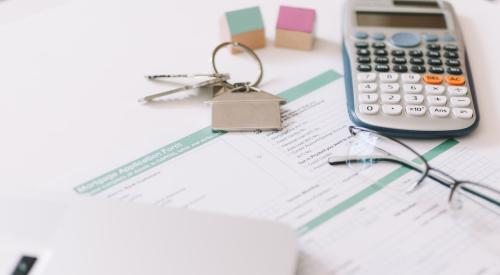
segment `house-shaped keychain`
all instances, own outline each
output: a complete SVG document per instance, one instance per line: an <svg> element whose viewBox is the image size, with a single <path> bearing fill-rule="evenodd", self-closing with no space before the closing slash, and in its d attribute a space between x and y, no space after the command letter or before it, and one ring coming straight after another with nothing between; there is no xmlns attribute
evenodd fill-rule
<svg viewBox="0 0 500 275"><path fill-rule="evenodd" d="M229 91L217 94L212 100L207 102L212 104L212 129L215 131L234 131L275 130L281 130L282 126L281 117L281 110L280 105L287 102L282 98L260 90L246 91Z"/></svg>

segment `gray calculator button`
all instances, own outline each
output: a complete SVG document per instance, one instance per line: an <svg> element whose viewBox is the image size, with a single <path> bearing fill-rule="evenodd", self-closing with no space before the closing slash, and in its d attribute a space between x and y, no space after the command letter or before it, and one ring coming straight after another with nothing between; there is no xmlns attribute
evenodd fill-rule
<svg viewBox="0 0 500 275"><path fill-rule="evenodd" d="M370 82L374 82L376 79L376 73L359 73L358 72L357 77L358 82L364 82L362 83Z"/></svg>
<svg viewBox="0 0 500 275"><path fill-rule="evenodd" d="M368 38L368 34L365 32L359 31L354 34L355 38L363 40Z"/></svg>
<svg viewBox="0 0 500 275"><path fill-rule="evenodd" d="M368 93L372 93L376 91L377 89L377 84L375 83L361 83L363 84L358 84L358 91L361 92Z"/></svg>
<svg viewBox="0 0 500 275"><path fill-rule="evenodd" d="M453 108L453 113L455 117L463 119L468 119L472 118L473 113L472 109L468 108Z"/></svg>
<svg viewBox="0 0 500 275"><path fill-rule="evenodd" d="M384 40L385 38L385 34L381 33L376 33L372 34L372 39L375 40Z"/></svg>
<svg viewBox="0 0 500 275"><path fill-rule="evenodd" d="M399 47L409 48L410 47L415 47L419 45L420 43L420 37L417 35L413 33L405 32L400 32L393 34L391 37L391 43L396 46Z"/></svg>
<svg viewBox="0 0 500 275"><path fill-rule="evenodd" d="M381 95L382 103L386 103L391 104L399 103L401 99L401 96L398 94L383 94Z"/></svg>
<svg viewBox="0 0 500 275"><path fill-rule="evenodd" d="M429 106L429 111L431 115L431 116L436 117L445 117L449 116L450 112L450 110L448 107L440 106L431 106L430 108Z"/></svg>
<svg viewBox="0 0 500 275"><path fill-rule="evenodd" d="M467 87L461 86L450 86L447 88L449 96L462 96L466 95L468 90Z"/></svg>
<svg viewBox="0 0 500 275"><path fill-rule="evenodd" d="M421 116L425 115L426 111L426 107L421 105L407 105L406 108L406 113L412 116Z"/></svg>
<svg viewBox="0 0 500 275"><path fill-rule="evenodd" d="M423 37L424 41L429 42L435 42L439 40L439 37L437 35L433 34L426 33L428 34L424 34Z"/></svg>
<svg viewBox="0 0 500 275"><path fill-rule="evenodd" d="M375 104L360 104L359 107L360 112L364 114L368 114L370 115L377 114L379 110L379 105Z"/></svg>
<svg viewBox="0 0 500 275"><path fill-rule="evenodd" d="M390 115L400 115L402 111L402 106L400 105L383 105L382 108L383 113Z"/></svg>
<svg viewBox="0 0 500 275"><path fill-rule="evenodd" d="M427 100L429 104L429 105L438 106L442 106L446 105L447 101L447 97L445 96L427 96Z"/></svg>
<svg viewBox="0 0 500 275"><path fill-rule="evenodd" d="M366 93L364 94L359 94L358 96L358 100L362 103L373 103L377 102L379 95L375 93Z"/></svg>
<svg viewBox="0 0 500 275"><path fill-rule="evenodd" d="M424 96L423 95L413 94L411 95L405 95L405 102L408 104L415 105L422 104L424 100Z"/></svg>
<svg viewBox="0 0 500 275"><path fill-rule="evenodd" d="M469 106L471 102L470 98L466 97L451 97L450 100L451 106L456 107L465 107Z"/></svg>
<svg viewBox="0 0 500 275"><path fill-rule="evenodd" d="M456 41L456 37L450 34L446 34L442 36L442 40L446 42L451 42Z"/></svg>

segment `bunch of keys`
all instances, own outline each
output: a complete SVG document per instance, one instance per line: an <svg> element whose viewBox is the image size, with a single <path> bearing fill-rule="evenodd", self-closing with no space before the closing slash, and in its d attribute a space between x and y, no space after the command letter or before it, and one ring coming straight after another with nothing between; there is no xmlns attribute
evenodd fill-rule
<svg viewBox="0 0 500 275"><path fill-rule="evenodd" d="M147 76L148 79L169 78L194 78L205 77L210 79L191 85L187 85L167 91L147 96L138 100L141 102L150 102L159 97L161 97L182 91L204 87L212 87L214 92L214 96L212 100L208 101L212 106L212 130L217 131L255 131L278 130L282 130L281 111L280 105L286 102L283 98L268 93L257 88L263 77L263 68L262 63L256 54L247 46L238 42L224 42L219 45L213 50L211 61L214 72L209 74L185 74L157 75ZM231 83L227 81L230 79L229 74L221 73L218 71L215 60L218 52L223 48L228 46L239 47L249 54L255 60L258 65L259 70L257 79L253 83L247 82Z"/></svg>

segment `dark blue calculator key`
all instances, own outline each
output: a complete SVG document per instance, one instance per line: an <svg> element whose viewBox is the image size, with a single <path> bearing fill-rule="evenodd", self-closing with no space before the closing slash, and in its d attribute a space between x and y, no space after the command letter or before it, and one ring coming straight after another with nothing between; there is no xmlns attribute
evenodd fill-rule
<svg viewBox="0 0 500 275"><path fill-rule="evenodd" d="M387 72L391 69L390 68L388 65L382 64L378 64L376 65L375 66L375 71L382 72Z"/></svg>
<svg viewBox="0 0 500 275"><path fill-rule="evenodd" d="M427 60L427 64L429 65L436 66L441 66L442 64L442 63L441 59L435 59L431 58Z"/></svg>
<svg viewBox="0 0 500 275"><path fill-rule="evenodd" d="M399 72L403 73L408 71L408 67L405 65L394 65L393 67L393 71L398 72Z"/></svg>
<svg viewBox="0 0 500 275"><path fill-rule="evenodd" d="M387 56L387 51L383 49L376 49L374 52L375 55L378 56Z"/></svg>
<svg viewBox="0 0 500 275"><path fill-rule="evenodd" d="M391 53L392 56L401 57L405 56L405 51L403 50L392 50Z"/></svg>
<svg viewBox="0 0 500 275"><path fill-rule="evenodd" d="M445 62L446 65L452 67L457 67L461 65L460 61L456 59L447 59Z"/></svg>
<svg viewBox="0 0 500 275"><path fill-rule="evenodd" d="M363 64L361 64L357 66L358 71L363 72L370 72L372 69L371 65Z"/></svg>
<svg viewBox="0 0 500 275"><path fill-rule="evenodd" d="M423 52L420 50L411 50L408 52L411 57L421 57L423 56Z"/></svg>
<svg viewBox="0 0 500 275"><path fill-rule="evenodd" d="M456 75L460 75L463 74L462 70L460 68L452 67L448 67L446 71L447 71L448 74Z"/></svg>
<svg viewBox="0 0 500 275"><path fill-rule="evenodd" d="M442 67L438 67L432 66L434 67L430 67L429 70L431 73L438 74L442 74L444 73L444 69Z"/></svg>
<svg viewBox="0 0 500 275"><path fill-rule="evenodd" d="M362 56L368 56L370 55L370 51L366 49L358 49L357 51L357 55Z"/></svg>
<svg viewBox="0 0 500 275"><path fill-rule="evenodd" d="M453 44L445 44L447 45L443 45L445 46L443 47L445 51L458 51L458 46Z"/></svg>
<svg viewBox="0 0 500 275"><path fill-rule="evenodd" d="M389 59L386 57L376 57L374 60L375 63L381 64L385 64L389 63Z"/></svg>
<svg viewBox="0 0 500 275"><path fill-rule="evenodd" d="M425 66L416 65L412 65L414 66L411 66L411 71L415 73L425 73L426 71L426 70Z"/></svg>
<svg viewBox="0 0 500 275"><path fill-rule="evenodd" d="M440 56L440 52L438 51L428 51L426 54L427 57L434 58L439 58Z"/></svg>
<svg viewBox="0 0 500 275"><path fill-rule="evenodd" d="M397 64L406 64L407 61L406 58L402 57L395 57L392 59L392 63Z"/></svg>
<svg viewBox="0 0 500 275"><path fill-rule="evenodd" d="M444 54L444 57L450 59L457 59L459 56L457 52L446 51Z"/></svg>
<svg viewBox="0 0 500 275"><path fill-rule="evenodd" d="M359 42L355 42L355 47L359 49L364 49L368 48L369 45L368 42L358 41Z"/></svg>
<svg viewBox="0 0 500 275"><path fill-rule="evenodd" d="M431 51L439 51L441 48L442 47L438 44L427 44L426 48Z"/></svg>
<svg viewBox="0 0 500 275"><path fill-rule="evenodd" d="M410 58L410 63L414 65L423 65L424 63L424 59L420 58Z"/></svg>
<svg viewBox="0 0 500 275"><path fill-rule="evenodd" d="M384 42L373 42L371 46L373 47L371 48L380 49L385 49L386 45Z"/></svg>
<svg viewBox="0 0 500 275"><path fill-rule="evenodd" d="M369 57L359 56L361 57L357 57L357 62L360 63L366 64L367 63L371 63L371 58Z"/></svg>

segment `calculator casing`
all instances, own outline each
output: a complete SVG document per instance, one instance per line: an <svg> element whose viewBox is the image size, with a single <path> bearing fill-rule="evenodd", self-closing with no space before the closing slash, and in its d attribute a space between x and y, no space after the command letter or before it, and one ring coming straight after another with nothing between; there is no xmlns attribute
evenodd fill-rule
<svg viewBox="0 0 500 275"><path fill-rule="evenodd" d="M445 1L441 7L410 5L397 6L392 0L347 0L344 7L345 8L343 32L343 57L345 80L345 87L349 116L353 123L359 126L375 130L381 133L397 137L422 138L451 137L466 135L474 130L479 122L479 114L473 80L462 34L452 6ZM404 48L392 46L389 40L391 35L400 32L408 32L417 33L421 35L431 33L440 37L449 34L455 37L456 41L450 42L459 46L458 52L462 70L468 92L467 96L472 100L469 108L473 110L473 117L469 119L456 118L451 114L445 118L431 117L428 111L423 117L412 117L405 113L404 106L401 115L393 116L380 113L376 115L368 115L361 113L359 109L358 94L356 76L358 72L356 58L356 49L354 45L357 40L353 34L359 31L365 32L369 34L378 33L384 33L386 37L384 41L389 52L393 49L401 49L407 51L414 49L419 49L425 51L426 42L422 39L419 46L414 48ZM446 21L447 29L398 28L390 27L357 26L356 17L356 11L367 12L429 14L444 14ZM370 43L374 41L370 36L366 41ZM404 91L400 91L400 95L404 95ZM439 43L443 45L446 43L441 41ZM446 71L442 76L446 76Z"/></svg>

